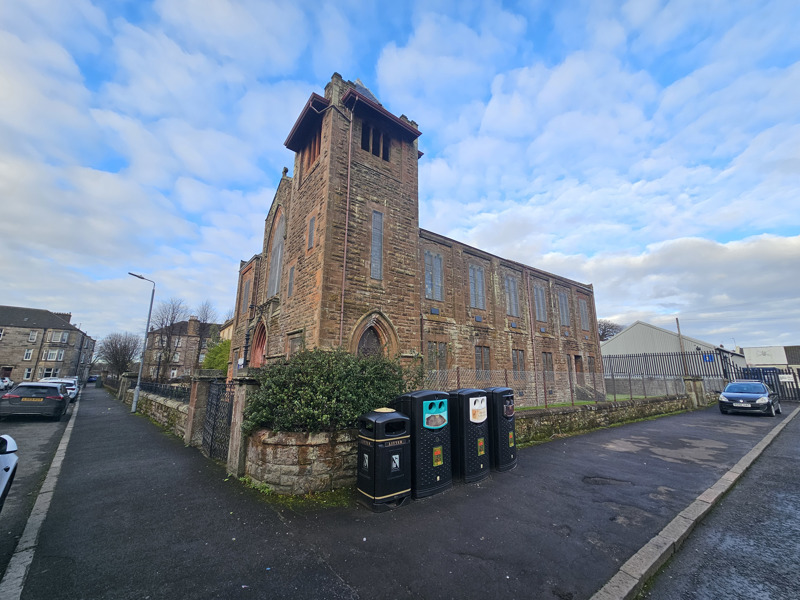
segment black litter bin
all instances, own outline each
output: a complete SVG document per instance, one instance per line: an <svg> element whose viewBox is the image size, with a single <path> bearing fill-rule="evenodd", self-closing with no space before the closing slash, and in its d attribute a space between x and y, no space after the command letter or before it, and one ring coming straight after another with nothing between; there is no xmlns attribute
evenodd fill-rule
<svg viewBox="0 0 800 600"><path fill-rule="evenodd" d="M381 512L400 506L410 499L411 489L411 465L410 418L389 408L381 408L361 416L358 421L359 429L357 484L360 500L374 511Z"/></svg>
<svg viewBox="0 0 800 600"><path fill-rule="evenodd" d="M461 389L450 392L450 407L453 460L453 477L462 479L466 482L476 482L488 477L490 470L489 430L487 410L487 394L485 390L473 389Z"/></svg>
<svg viewBox="0 0 800 600"><path fill-rule="evenodd" d="M421 390L400 396L391 403L392 407L411 418L412 487L413 498L421 498L441 492L452 486L451 435L448 414L448 392L425 390Z"/></svg>
<svg viewBox="0 0 800 600"><path fill-rule="evenodd" d="M514 393L512 389L505 387L495 387L486 389L489 405L489 423L491 467L498 471L507 471L517 466L517 458L515 432L515 410Z"/></svg>

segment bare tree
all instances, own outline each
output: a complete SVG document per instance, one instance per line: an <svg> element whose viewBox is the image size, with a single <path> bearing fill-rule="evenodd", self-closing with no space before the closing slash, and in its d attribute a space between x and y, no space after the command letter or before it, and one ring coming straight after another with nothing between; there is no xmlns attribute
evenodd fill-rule
<svg viewBox="0 0 800 600"><path fill-rule="evenodd" d="M217 318L217 312L210 300L207 299L195 308L194 314L197 316L199 323L199 342L201 350L197 356L197 366L200 366L200 355L204 353L204 349L210 345L208 341L215 340L219 337L219 327L216 322Z"/></svg>
<svg viewBox="0 0 800 600"><path fill-rule="evenodd" d="M599 319L597 322L599 338L601 342L609 339L620 332L624 327L617 323L607 319Z"/></svg>
<svg viewBox="0 0 800 600"><path fill-rule="evenodd" d="M178 335L178 324L189 319L189 309L183 299L173 297L166 301L161 301L154 311L150 336L153 341L151 343L156 351L155 359L158 363L158 372L156 378L160 380L166 378L173 355L177 351Z"/></svg>
<svg viewBox="0 0 800 600"><path fill-rule="evenodd" d="M141 350L141 341L140 337L130 333L112 333L107 336L100 342L97 354L108 366L109 370L113 373L118 376L127 371L132 365L135 359L139 357Z"/></svg>
<svg viewBox="0 0 800 600"><path fill-rule="evenodd" d="M224 315L223 322L226 322L233 319L235 314L235 309L234 307L230 307L226 312Z"/></svg>

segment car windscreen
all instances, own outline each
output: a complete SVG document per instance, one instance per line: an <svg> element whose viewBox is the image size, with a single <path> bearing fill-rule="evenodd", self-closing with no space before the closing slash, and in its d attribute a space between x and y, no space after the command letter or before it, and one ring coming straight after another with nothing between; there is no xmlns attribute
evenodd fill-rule
<svg viewBox="0 0 800 600"><path fill-rule="evenodd" d="M736 393L759 394L766 393L766 389L764 385L759 383L731 383L726 387L725 392Z"/></svg>
<svg viewBox="0 0 800 600"><path fill-rule="evenodd" d="M18 386L12 393L19 396L26 397L39 397L43 398L49 396L56 396L60 394L57 386L38 386L33 385L29 386Z"/></svg>

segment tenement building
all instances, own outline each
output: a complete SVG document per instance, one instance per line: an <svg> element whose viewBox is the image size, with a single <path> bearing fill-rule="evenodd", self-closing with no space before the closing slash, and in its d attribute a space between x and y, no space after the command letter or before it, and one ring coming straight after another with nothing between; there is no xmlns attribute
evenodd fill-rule
<svg viewBox="0 0 800 600"><path fill-rule="evenodd" d="M419 227L418 192L419 131L415 122L388 112L368 89L334 74L323 96L312 93L284 144L296 154L292 177L285 168L266 220L262 252L241 263L232 340L231 376L243 367L259 367L270 361L283 359L303 348L344 348L352 352L379 352L408 361L423 361L429 377L427 386L442 389L504 385L515 388L520 405L568 402L602 394L603 382L592 287L490 253Z"/></svg>
<svg viewBox="0 0 800 600"><path fill-rule="evenodd" d="M145 378L155 381L162 381L191 376L194 370L203 364L210 340L219 334L221 325L201 322L197 316L190 316L189 320L177 321L167 326L156 329L152 326L147 335L143 371Z"/></svg>
<svg viewBox="0 0 800 600"><path fill-rule="evenodd" d="M71 313L55 313L47 310L21 307L0 306L0 377L8 377L18 383L22 381L35 381L44 377L77 376L82 381L86 380L94 352L95 341L77 327L71 324Z"/></svg>

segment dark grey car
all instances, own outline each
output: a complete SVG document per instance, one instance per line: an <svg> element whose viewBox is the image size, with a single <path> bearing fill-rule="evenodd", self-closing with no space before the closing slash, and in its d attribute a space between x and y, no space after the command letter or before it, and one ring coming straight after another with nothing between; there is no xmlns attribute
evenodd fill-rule
<svg viewBox="0 0 800 600"><path fill-rule="evenodd" d="M10 391L0 396L0 416L19 415L40 415L47 416L59 421L66 410L69 399L65 384L56 382L23 382Z"/></svg>
<svg viewBox="0 0 800 600"><path fill-rule="evenodd" d="M740 380L728 384L719 396L719 408L721 413L726 414L731 411L767 414L773 417L777 414L781 414L782 410L778 394L767 385L760 381L752 380Z"/></svg>

